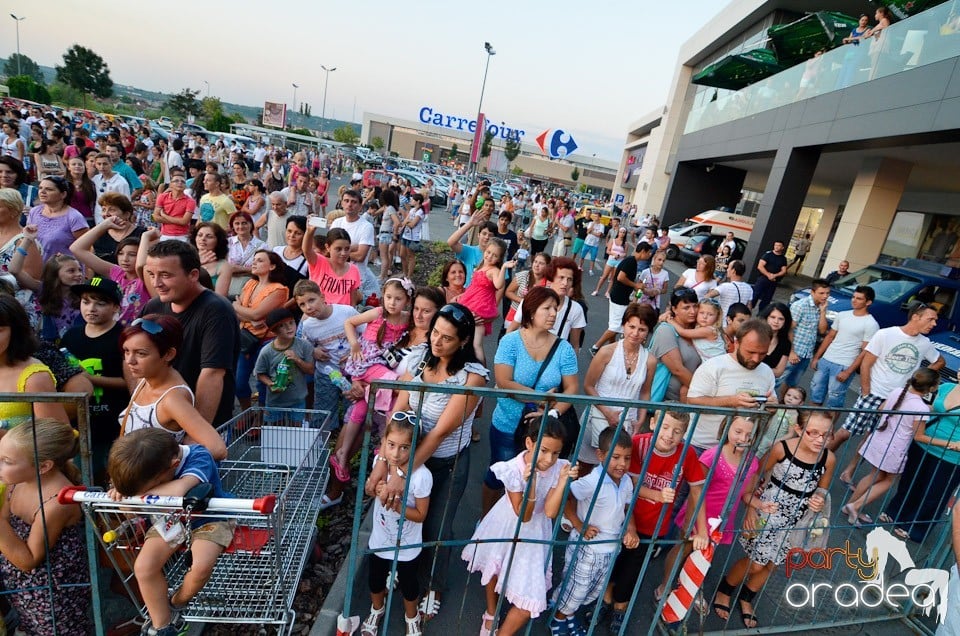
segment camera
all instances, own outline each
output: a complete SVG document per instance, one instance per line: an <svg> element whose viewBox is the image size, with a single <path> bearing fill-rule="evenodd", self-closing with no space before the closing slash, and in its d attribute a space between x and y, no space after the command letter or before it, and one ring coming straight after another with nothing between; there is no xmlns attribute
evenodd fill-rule
<svg viewBox="0 0 960 636"><path fill-rule="evenodd" d="M768 397L763 395L757 395L759 396L754 396L754 399L757 404L758 407L761 407L765 405L768 401Z"/></svg>

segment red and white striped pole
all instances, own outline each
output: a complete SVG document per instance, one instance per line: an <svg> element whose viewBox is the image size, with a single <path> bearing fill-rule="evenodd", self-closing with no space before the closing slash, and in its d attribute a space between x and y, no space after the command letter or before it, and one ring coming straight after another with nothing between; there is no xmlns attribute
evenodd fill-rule
<svg viewBox="0 0 960 636"><path fill-rule="evenodd" d="M680 622L685 618L702 586L712 563L715 548L722 538L722 533L718 529L721 524L720 518L711 518L708 522L710 530L710 542L705 549L692 552L686 560L679 574L677 585L668 598L662 612L662 618L666 623L671 624Z"/></svg>

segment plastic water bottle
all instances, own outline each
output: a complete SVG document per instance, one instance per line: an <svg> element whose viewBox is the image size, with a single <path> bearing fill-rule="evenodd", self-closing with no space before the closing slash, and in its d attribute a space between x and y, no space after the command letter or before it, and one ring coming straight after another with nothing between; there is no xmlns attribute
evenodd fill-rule
<svg viewBox="0 0 960 636"><path fill-rule="evenodd" d="M65 347L60 349L60 351L63 355L70 366L76 368L82 368L80 360Z"/></svg>
<svg viewBox="0 0 960 636"><path fill-rule="evenodd" d="M329 365L325 365L322 370L329 378L334 385L335 386L342 391L347 391L351 389L352 385L350 381L345 378L339 370Z"/></svg>
<svg viewBox="0 0 960 636"><path fill-rule="evenodd" d="M288 387L290 380L289 365L287 360L284 356L279 362L273 384L271 387L271 392L282 392Z"/></svg>

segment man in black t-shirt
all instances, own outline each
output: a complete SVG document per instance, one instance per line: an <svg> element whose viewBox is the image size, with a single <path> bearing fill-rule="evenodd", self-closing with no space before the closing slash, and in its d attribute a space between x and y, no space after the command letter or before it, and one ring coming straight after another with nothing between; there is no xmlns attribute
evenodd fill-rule
<svg viewBox="0 0 960 636"><path fill-rule="evenodd" d="M641 270L638 265L642 262L649 263L653 253L652 247L647 242L641 242L636 245L634 254L621 260L615 271L613 282L610 289L608 324L607 328L601 337L590 349L592 355L595 355L604 344L615 341L618 334L622 333L622 318L627 307L632 301L636 290L644 288L642 283L637 283L637 276Z"/></svg>
<svg viewBox="0 0 960 636"><path fill-rule="evenodd" d="M771 301L780 280L785 276L787 269L787 260L785 256L785 243L781 241L775 241L772 250L765 253L758 262L757 269L760 275L754 285L754 299L757 303L758 310L763 310Z"/></svg>
<svg viewBox="0 0 960 636"><path fill-rule="evenodd" d="M144 270L159 296L150 301L144 309L144 315L154 313L174 316L181 321L184 331L183 341L173 365L195 393L195 407L204 418L216 427L232 418L235 394L235 368L239 353L239 323L236 313L227 299L203 287L199 281L201 263L196 249L189 244L177 241L157 241L159 234L157 230L150 230L142 236L141 249L150 246Z"/></svg>
<svg viewBox="0 0 960 636"><path fill-rule="evenodd" d="M504 241L507 246L507 253L504 260L513 260L516 253L519 247L517 233L510 228L510 224L513 219L512 213L503 210L498 217L496 237Z"/></svg>

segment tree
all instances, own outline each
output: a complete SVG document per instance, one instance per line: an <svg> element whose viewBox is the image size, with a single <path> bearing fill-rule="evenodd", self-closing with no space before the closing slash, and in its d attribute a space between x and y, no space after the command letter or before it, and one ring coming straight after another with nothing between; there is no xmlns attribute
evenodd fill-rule
<svg viewBox="0 0 960 636"><path fill-rule="evenodd" d="M356 144L359 139L359 136L356 132L353 126L347 125L343 125L333 131L334 140L340 143L352 144Z"/></svg>
<svg viewBox="0 0 960 636"><path fill-rule="evenodd" d="M507 137L504 148L504 154L508 162L512 162L519 156L521 148L518 136L512 135L512 134Z"/></svg>
<svg viewBox="0 0 960 636"><path fill-rule="evenodd" d="M375 150L379 151L378 152L384 148L385 144L384 140L381 137L377 136L371 140L371 144Z"/></svg>
<svg viewBox="0 0 960 636"><path fill-rule="evenodd" d="M480 151L480 155L483 159L489 156L492 150L492 142L494 137L488 129L484 134L484 136Z"/></svg>
<svg viewBox="0 0 960 636"><path fill-rule="evenodd" d="M185 118L191 115L198 116L203 112L201 105L197 98L200 92L199 90L193 90L185 88L178 93L170 97L164 107ZM218 105L220 100L217 100Z"/></svg>
<svg viewBox="0 0 960 636"><path fill-rule="evenodd" d="M579 181L580 176L580 172L578 168L579 167L574 167L573 171L571 173L571 179L575 182Z"/></svg>
<svg viewBox="0 0 960 636"><path fill-rule="evenodd" d="M78 90L59 82L54 82L49 86L50 99L49 103L69 107L79 107L83 102L84 98Z"/></svg>
<svg viewBox="0 0 960 636"><path fill-rule="evenodd" d="M452 159L456 159L458 151L458 145L455 143L453 143L449 151L449 158Z"/></svg>
<svg viewBox="0 0 960 636"><path fill-rule="evenodd" d="M223 115L222 103L220 99L216 97L205 97L200 102L200 109L203 117L208 120Z"/></svg>
<svg viewBox="0 0 960 636"><path fill-rule="evenodd" d="M55 67L57 80L80 91L83 96L84 105L86 105L86 95L91 92L95 97L105 98L111 96L113 92L113 83L109 73L109 68L102 58L90 49L76 44L69 48L63 56L63 65Z"/></svg>
<svg viewBox="0 0 960 636"><path fill-rule="evenodd" d="M47 84L44 75L38 64L28 56L22 54L14 53L7 60L3 68L3 73L9 78L19 75L29 76L37 83L42 85Z"/></svg>
<svg viewBox="0 0 960 636"><path fill-rule="evenodd" d="M36 82L33 77L26 75L16 75L7 79L7 83L11 97L25 99L45 104L51 103L50 94L44 86Z"/></svg>
<svg viewBox="0 0 960 636"><path fill-rule="evenodd" d="M516 176L521 176L524 174L524 170L520 167L516 165L514 165L510 170L511 173Z"/></svg>

